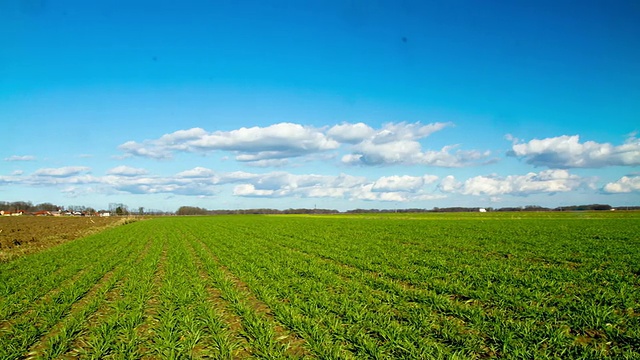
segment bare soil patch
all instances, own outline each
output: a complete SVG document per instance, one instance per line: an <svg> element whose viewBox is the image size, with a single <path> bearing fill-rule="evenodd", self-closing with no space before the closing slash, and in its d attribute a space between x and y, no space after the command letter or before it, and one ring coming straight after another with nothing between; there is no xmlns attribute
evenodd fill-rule
<svg viewBox="0 0 640 360"><path fill-rule="evenodd" d="M0 216L0 261L5 261L23 255L36 252L70 241L98 232L108 227L122 223L125 218L117 217L60 217L24 216Z"/></svg>

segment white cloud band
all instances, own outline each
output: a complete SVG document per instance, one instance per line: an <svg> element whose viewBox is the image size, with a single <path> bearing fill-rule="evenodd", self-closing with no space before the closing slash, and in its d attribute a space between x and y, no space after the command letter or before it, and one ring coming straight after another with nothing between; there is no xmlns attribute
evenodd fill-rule
<svg viewBox="0 0 640 360"><path fill-rule="evenodd" d="M515 140L509 155L524 159L530 164L537 166L543 166L551 168L599 168L609 166L635 166L640 165L640 139L631 136L621 145L615 146L608 143L599 143L591 141L581 143L578 135L570 136L565 135L556 137L541 139L535 139L528 142L519 142Z"/></svg>
<svg viewBox="0 0 640 360"><path fill-rule="evenodd" d="M208 132L200 128L194 128L166 134L155 140L147 140L140 143L131 140L118 147L126 156L136 156L157 159L170 159L176 151L193 152L229 151L235 154L235 160L255 166L266 167L277 167L289 164L288 159L306 157L329 151L347 151L351 153L341 155L344 165L388 165L392 164L421 165L444 167L458 167L479 164L491 154L487 151L466 150L456 150L456 145L446 146L439 150L423 150L421 140L453 124L439 122L428 124L399 122L385 124L379 129L375 129L363 123L344 123L328 128L318 128L291 123L280 123L264 127L241 128L236 130Z"/></svg>

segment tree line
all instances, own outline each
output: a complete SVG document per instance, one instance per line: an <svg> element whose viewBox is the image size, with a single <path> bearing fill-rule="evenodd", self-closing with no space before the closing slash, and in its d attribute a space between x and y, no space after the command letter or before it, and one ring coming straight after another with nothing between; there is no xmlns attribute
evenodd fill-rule
<svg viewBox="0 0 640 360"><path fill-rule="evenodd" d="M26 201L16 201L14 202L0 201L0 210L9 211L15 212L20 210L28 212L47 211L57 211L63 209L60 206L47 202L34 205L32 202Z"/></svg>
<svg viewBox="0 0 640 360"><path fill-rule="evenodd" d="M436 212L478 212L482 209L491 212L515 212L569 211L601 211L614 209L611 205L605 204L589 204L587 205L576 205L551 208L531 205L520 207L485 208L475 207L448 207L442 208L436 207L432 209L414 208L392 209L354 209L345 211L345 213L413 213ZM177 215L218 215L241 214L331 214L340 213L340 211L333 209L316 209L302 208L281 210L268 208L227 210L210 210L205 208L189 206L182 206L174 213ZM640 206L627 206L617 208L623 210L640 210Z"/></svg>
<svg viewBox="0 0 640 360"><path fill-rule="evenodd" d="M200 207L186 206L182 206L176 211L176 215L221 215L244 214L328 214L339 213L339 210L329 209L308 209L306 208L290 209L283 210L267 208L245 209L240 209L232 210L228 209L216 210L210 210Z"/></svg>
<svg viewBox="0 0 640 360"><path fill-rule="evenodd" d="M299 208L292 208L283 210L268 208L240 209L226 209L210 210L202 207L186 206L180 206L175 213L141 207L133 209L122 203L109 203L109 211L114 215L219 215L244 214L335 214L341 212L335 209ZM431 209L415 208L391 209L353 209L345 211L345 213L388 213L392 212L403 213L442 212L477 212L481 209L494 212L547 211L603 211L615 209L609 204L589 204L587 205L578 205L564 206L553 208L531 205L520 207L483 208L477 207L435 207ZM27 212L50 211L74 211L86 213L96 213L95 209L84 206L70 205L66 207L47 202L35 204L29 201L16 201L12 202L0 201L0 210L15 212L21 210ZM614 208L620 210L640 210L640 206L625 206Z"/></svg>

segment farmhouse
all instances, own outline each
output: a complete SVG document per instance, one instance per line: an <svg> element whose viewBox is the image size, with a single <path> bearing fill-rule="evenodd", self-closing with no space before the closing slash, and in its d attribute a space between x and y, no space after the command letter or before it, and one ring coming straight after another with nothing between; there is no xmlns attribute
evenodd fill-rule
<svg viewBox="0 0 640 360"><path fill-rule="evenodd" d="M19 216L24 214L24 211L22 210L11 211L5 210L0 210L0 215L5 216Z"/></svg>

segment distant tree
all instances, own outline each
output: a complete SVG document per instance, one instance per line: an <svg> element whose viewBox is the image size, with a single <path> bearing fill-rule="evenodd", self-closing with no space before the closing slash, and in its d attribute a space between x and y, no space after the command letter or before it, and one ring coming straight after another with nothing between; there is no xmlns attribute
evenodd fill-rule
<svg viewBox="0 0 640 360"><path fill-rule="evenodd" d="M139 207L138 212L139 215L144 215L144 207Z"/></svg>
<svg viewBox="0 0 640 360"><path fill-rule="evenodd" d="M607 204L591 204L587 205L579 205L565 206L554 209L557 211L576 211L597 210L609 210L613 207Z"/></svg>
<svg viewBox="0 0 640 360"><path fill-rule="evenodd" d="M19 201L14 201L16 202L7 203L8 205L5 209L5 210L14 211L21 210L28 211L32 211L33 209L33 205L31 202Z"/></svg>
<svg viewBox="0 0 640 360"><path fill-rule="evenodd" d="M536 205L526 205L523 210L526 211L550 211L551 209Z"/></svg>
<svg viewBox="0 0 640 360"><path fill-rule="evenodd" d="M176 211L176 215L206 215L210 212L206 209L197 207L187 206L182 206Z"/></svg>
<svg viewBox="0 0 640 360"><path fill-rule="evenodd" d="M109 210L112 214L115 213L117 214L117 211L116 211L119 207L121 210L122 214L128 214L128 207L125 205L121 203L109 203Z"/></svg>
<svg viewBox="0 0 640 360"><path fill-rule="evenodd" d="M87 211L87 207L79 205L69 205L67 208L67 210L75 212L85 212Z"/></svg>
<svg viewBox="0 0 640 360"><path fill-rule="evenodd" d="M54 211L58 210L59 207L58 206L51 203L43 203L35 205L35 210L38 211Z"/></svg>
<svg viewBox="0 0 640 360"><path fill-rule="evenodd" d="M33 211L34 209L33 204L30 202L19 201L11 202L6 202L2 201L4 202L0 202L0 210L13 211L21 210L28 211Z"/></svg>

